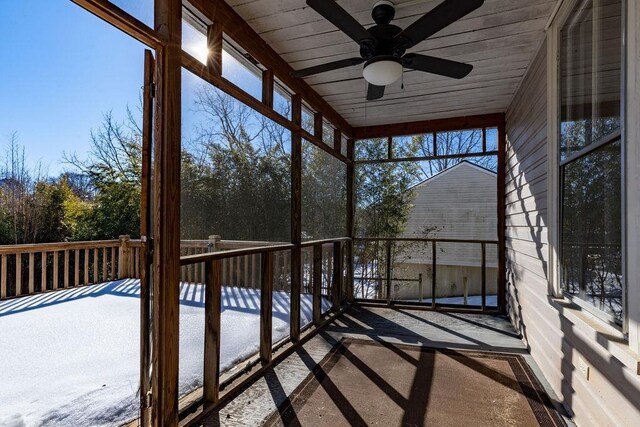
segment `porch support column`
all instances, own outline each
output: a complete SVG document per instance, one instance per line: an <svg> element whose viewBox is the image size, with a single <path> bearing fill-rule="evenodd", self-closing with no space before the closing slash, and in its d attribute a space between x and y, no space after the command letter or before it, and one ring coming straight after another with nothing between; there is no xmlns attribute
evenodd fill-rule
<svg viewBox="0 0 640 427"><path fill-rule="evenodd" d="M353 239L355 236L354 226L355 204L355 195L354 186L355 182L354 149L354 139L347 139L347 157L349 161L347 164L347 179L346 186L347 208L346 226L347 234L351 239L347 244L347 261L346 296L347 302L352 303L354 299L354 244Z"/></svg>
<svg viewBox="0 0 640 427"><path fill-rule="evenodd" d="M506 205L505 201L506 167L506 128L505 117L503 115L498 126L498 140L497 193L497 205L498 247L498 294L497 303L499 312L506 313L506 248L505 244L506 228Z"/></svg>
<svg viewBox="0 0 640 427"><path fill-rule="evenodd" d="M178 422L178 353L180 254L180 185L181 95L181 23L182 5L180 0L155 0L155 29L167 43L157 50L157 104L155 136L154 199L154 237L153 326L152 399L151 422L154 426L176 426Z"/></svg>
<svg viewBox="0 0 640 427"><path fill-rule="evenodd" d="M291 151L291 242L295 245L291 252L291 283L290 308L291 312L290 331L290 337L293 342L298 341L300 336L300 304L302 277L302 259L301 246L302 232L301 221L302 199L302 142L301 137L302 103L300 95L292 95L292 120L294 125L291 135L291 140L292 144Z"/></svg>

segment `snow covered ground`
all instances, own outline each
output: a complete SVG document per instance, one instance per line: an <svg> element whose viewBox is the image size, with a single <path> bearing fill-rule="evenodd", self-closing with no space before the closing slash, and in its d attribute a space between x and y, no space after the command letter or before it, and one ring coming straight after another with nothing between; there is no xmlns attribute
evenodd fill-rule
<svg viewBox="0 0 640 427"><path fill-rule="evenodd" d="M9 300L0 302L0 427L32 426L107 426L116 425L135 418L138 410L139 342L139 283L135 280L125 280ZM258 290L230 287L224 287L223 292L221 351L221 366L223 370L257 352L259 348L259 318L260 294ZM180 326L180 393L184 394L202 385L204 334L204 286L181 285ZM286 337L289 332L289 298L286 292L273 292L273 342ZM310 323L312 316L311 295L301 295L301 324ZM329 301L323 301L323 310L329 307Z"/></svg>

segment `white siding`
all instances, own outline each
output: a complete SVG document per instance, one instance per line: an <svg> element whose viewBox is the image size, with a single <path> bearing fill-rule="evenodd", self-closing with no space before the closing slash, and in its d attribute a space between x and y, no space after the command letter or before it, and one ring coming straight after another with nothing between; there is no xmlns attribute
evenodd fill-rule
<svg viewBox="0 0 640 427"><path fill-rule="evenodd" d="M579 426L640 426L640 379L637 372L629 368L613 355L612 344L583 326L567 309L556 303L549 297L547 227L549 219L547 215L547 109L546 94L547 88L546 45L540 50L507 112L506 231L508 306L509 314L515 326L521 333L533 356L564 405L572 411ZM578 369L580 358L591 368L588 381Z"/></svg>
<svg viewBox="0 0 640 427"><path fill-rule="evenodd" d="M420 237L477 240L497 240L497 187L496 174L466 162L463 162L414 187L415 195L403 237ZM479 244L463 244L446 243L438 245L437 257L438 265L481 266L481 248ZM431 264L431 250L422 251L418 250L413 253L411 262ZM497 267L496 248L493 244L487 246L487 266ZM425 229L434 230L425 235Z"/></svg>

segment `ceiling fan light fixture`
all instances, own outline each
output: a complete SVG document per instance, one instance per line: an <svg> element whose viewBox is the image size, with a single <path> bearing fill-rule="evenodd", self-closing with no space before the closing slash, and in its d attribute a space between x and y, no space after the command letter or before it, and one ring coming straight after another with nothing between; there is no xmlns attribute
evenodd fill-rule
<svg viewBox="0 0 640 427"><path fill-rule="evenodd" d="M372 59L365 64L363 71L363 76L368 83L378 86L386 86L393 83L399 79L402 75L403 67L399 59L392 56L381 56Z"/></svg>

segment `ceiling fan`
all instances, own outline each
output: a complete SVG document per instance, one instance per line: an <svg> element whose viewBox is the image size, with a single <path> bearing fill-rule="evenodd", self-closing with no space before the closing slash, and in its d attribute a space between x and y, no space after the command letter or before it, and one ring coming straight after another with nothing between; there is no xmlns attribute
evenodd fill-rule
<svg viewBox="0 0 640 427"><path fill-rule="evenodd" d="M411 69L459 79L468 75L472 71L473 65L414 53L404 53L409 49L466 15L483 5L483 0L445 0L406 28L404 30L390 23L395 15L394 3L386 0L377 1L372 10L372 17L376 25L366 29L333 0L307 0L308 5L356 42L360 47L360 57L350 58L327 63L291 72L292 77L302 78L321 73L364 63L363 76L368 83L367 100L375 100L383 97L386 86L398 80L402 74L403 67Z"/></svg>

